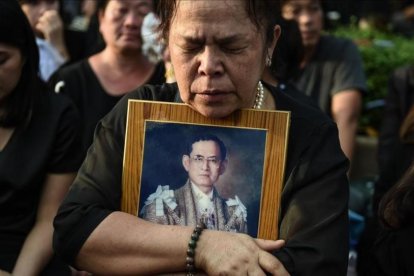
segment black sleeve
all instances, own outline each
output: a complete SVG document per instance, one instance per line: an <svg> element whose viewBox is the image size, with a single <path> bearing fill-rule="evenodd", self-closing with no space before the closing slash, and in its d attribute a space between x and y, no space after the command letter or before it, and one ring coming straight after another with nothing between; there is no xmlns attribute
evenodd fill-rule
<svg viewBox="0 0 414 276"><path fill-rule="evenodd" d="M403 83L407 82L396 74L393 74L390 79L388 88L388 92L385 101L385 107L384 114L381 126L381 130L379 140L379 161L380 171L384 170L389 164L392 154L393 149L395 145L399 143L399 129L403 120L402 111L400 107L402 106L401 99L398 98L400 94L399 89L407 89Z"/></svg>
<svg viewBox="0 0 414 276"><path fill-rule="evenodd" d="M123 119L119 120L117 125L110 125L113 120L120 116L106 116L96 127L94 141L88 152L87 156L67 196L61 206L55 219L54 224L55 229L54 236L54 246L55 250L63 259L69 263L73 263L77 254L86 240L92 232L99 224L103 220L112 212L120 209L123 145L123 138L114 134L125 129ZM116 112L127 108L125 99L121 104L117 105Z"/></svg>
<svg viewBox="0 0 414 276"><path fill-rule="evenodd" d="M400 143L399 132L404 116L402 108L404 104L400 98L401 94L405 93L404 90L409 89L406 84L407 83L405 70L398 70L393 73L389 81L388 92L385 101L385 107L378 142L378 162L380 175L379 179L376 183L375 191L373 201L374 210L376 211L380 200L389 188L397 181L399 177L397 165L398 163L395 159L398 155L398 151Z"/></svg>
<svg viewBox="0 0 414 276"><path fill-rule="evenodd" d="M349 243L348 238L348 208L349 186L347 178L348 162L340 147L337 129L334 123L325 123L309 132L309 136L298 137L299 131L293 127L290 135L288 165L292 167L287 177L282 196L280 231L280 238L286 239L286 246L275 254L282 262L291 275L346 275ZM302 142L307 141L304 146L296 146Z"/></svg>
<svg viewBox="0 0 414 276"><path fill-rule="evenodd" d="M122 98L110 113L99 122L95 130L95 137L93 143L88 151L87 155L69 192L59 209L54 221L54 234L53 245L56 253L62 257L65 261L71 264L75 261L76 256L86 240L97 226L112 212L120 210L122 186L122 171L124 144L128 101L130 98L151 100L172 101L176 92L165 85L158 88L151 86L144 86Z"/></svg>
<svg viewBox="0 0 414 276"><path fill-rule="evenodd" d="M366 83L365 74L363 68L363 63L358 49L352 41L348 40L344 40L343 46L341 50L341 55L336 57L338 59L336 68L333 75L332 84L332 89L331 91L332 95L345 90L351 89L355 89L359 91L363 94L365 94L367 90Z"/></svg>
<svg viewBox="0 0 414 276"><path fill-rule="evenodd" d="M60 105L62 108L62 112L56 113L58 117L59 115L56 139L54 140L53 149L48 165L48 171L52 173L58 173L75 172L78 170L82 160L81 159L83 155L79 149L80 137L80 120L75 108L67 99L52 94L52 96L56 101L52 103L56 106L51 107L57 109Z"/></svg>

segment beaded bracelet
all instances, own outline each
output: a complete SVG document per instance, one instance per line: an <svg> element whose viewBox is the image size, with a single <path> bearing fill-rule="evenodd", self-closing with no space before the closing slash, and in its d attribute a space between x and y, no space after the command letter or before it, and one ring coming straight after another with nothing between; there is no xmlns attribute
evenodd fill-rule
<svg viewBox="0 0 414 276"><path fill-rule="evenodd" d="M191 238L188 244L187 254L186 261L186 268L187 276L194 276L195 270L196 272L195 263L194 257L195 255L195 250L199 237L204 229L206 228L203 222L199 224L197 224L191 236Z"/></svg>

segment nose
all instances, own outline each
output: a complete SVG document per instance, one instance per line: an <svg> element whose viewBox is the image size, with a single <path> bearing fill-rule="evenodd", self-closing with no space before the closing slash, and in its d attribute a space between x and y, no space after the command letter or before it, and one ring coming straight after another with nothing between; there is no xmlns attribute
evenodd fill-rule
<svg viewBox="0 0 414 276"><path fill-rule="evenodd" d="M129 27L138 28L140 28L142 24L143 18L144 17L132 11L130 13L129 11L125 18L124 24Z"/></svg>
<svg viewBox="0 0 414 276"><path fill-rule="evenodd" d="M311 12L307 11L302 11L300 15L299 16L298 21L299 25L308 25L312 24L313 19L312 16Z"/></svg>
<svg viewBox="0 0 414 276"><path fill-rule="evenodd" d="M209 170L209 161L206 159L204 159L202 163L202 170L206 171Z"/></svg>
<svg viewBox="0 0 414 276"><path fill-rule="evenodd" d="M205 46L203 51L199 54L199 62L198 73L203 76L215 77L223 74L224 70L221 57L217 50L215 50L213 46Z"/></svg>

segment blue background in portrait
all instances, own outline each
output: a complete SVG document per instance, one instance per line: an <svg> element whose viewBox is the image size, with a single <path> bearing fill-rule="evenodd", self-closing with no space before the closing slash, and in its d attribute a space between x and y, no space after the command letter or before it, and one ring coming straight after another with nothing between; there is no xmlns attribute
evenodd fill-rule
<svg viewBox="0 0 414 276"><path fill-rule="evenodd" d="M156 189L158 185L169 185L174 190L185 184L188 176L182 165L182 155L186 154L187 140L195 135L206 134L213 134L219 137L224 143L227 149L228 166L224 174L220 176L216 187L220 195L225 198L233 198L236 194L246 207L248 212L247 218L249 233L252 237L257 237L263 171L266 137L266 130L229 127L223 127L164 122L146 121L143 164L139 210L143 207L145 201Z"/></svg>

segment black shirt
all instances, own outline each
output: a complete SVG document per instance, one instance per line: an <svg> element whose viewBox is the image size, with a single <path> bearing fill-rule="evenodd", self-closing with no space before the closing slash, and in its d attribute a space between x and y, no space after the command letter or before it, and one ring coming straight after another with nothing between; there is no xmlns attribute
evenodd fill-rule
<svg viewBox="0 0 414 276"><path fill-rule="evenodd" d="M287 240L286 246L281 250L274 253L292 275L346 275L348 256L348 199L349 189L347 177L348 162L340 147L336 125L318 109L296 101L287 94L270 87L278 110L286 110L291 112L291 120L285 178L281 201L279 230L280 238ZM176 84L159 86L145 86L127 95L117 105L97 126L95 133L95 139L81 168L72 188L61 207L55 220L54 246L56 251L68 262L73 262L80 249L94 229L112 212L120 209L122 186L121 182L128 99L140 99L173 102L181 102Z"/></svg>
<svg viewBox="0 0 414 276"><path fill-rule="evenodd" d="M93 135L95 127L99 120L103 118L116 104L121 99L123 95L119 96L110 95L102 86L96 75L92 69L87 59L81 61L63 68L59 70L54 74L49 82L52 88L57 92L67 95L74 103L77 108L82 120L81 122L82 130L82 149L85 155L93 140ZM162 84L165 80L164 74L165 72L164 64L159 62L147 83L150 84Z"/></svg>
<svg viewBox="0 0 414 276"><path fill-rule="evenodd" d="M0 269L13 268L22 246L35 221L39 201L46 175L50 173L72 173L77 171L81 162L81 153L78 148L79 138L79 118L73 105L67 99L45 91L45 98L38 100L33 110L32 116L28 125L17 127L6 146L0 153Z"/></svg>

